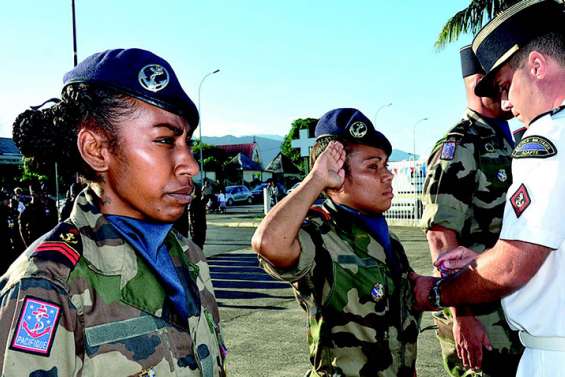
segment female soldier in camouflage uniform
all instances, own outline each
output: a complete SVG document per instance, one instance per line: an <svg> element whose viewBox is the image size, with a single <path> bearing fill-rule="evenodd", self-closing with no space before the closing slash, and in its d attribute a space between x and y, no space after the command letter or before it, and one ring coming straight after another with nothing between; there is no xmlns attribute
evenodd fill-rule
<svg viewBox="0 0 565 377"><path fill-rule="evenodd" d="M392 196L392 175L387 166L391 145L384 135L374 129L369 120L356 109L336 109L325 114L316 125L317 142L312 150L313 168L301 185L272 209L259 226L253 238L253 247L260 255L262 266L273 276L291 282L298 301L308 314L310 359L312 367L307 376L348 377L361 376L382 377L415 376L416 342L419 329L419 314L411 312L412 293L407 276L411 271L403 249L397 238L388 232L388 228L382 213L390 207ZM309 208L323 190L329 198L322 206Z"/></svg>
<svg viewBox="0 0 565 377"><path fill-rule="evenodd" d="M61 169L76 170L91 183L77 198L69 219L35 241L0 280L0 374L4 376L224 376L225 350L220 332L218 311L206 262L201 250L171 227L190 201L192 178L199 171L190 148L191 135L198 123L198 111L181 87L170 65L163 59L147 51L135 49L105 51L91 56L65 75L61 102L43 111L25 111L14 123L14 139L24 155L32 158L39 168L58 162Z"/></svg>

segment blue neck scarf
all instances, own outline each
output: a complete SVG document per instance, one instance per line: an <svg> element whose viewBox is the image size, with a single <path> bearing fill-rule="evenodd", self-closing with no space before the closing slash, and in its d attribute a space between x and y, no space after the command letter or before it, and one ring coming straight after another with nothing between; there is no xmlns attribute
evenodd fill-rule
<svg viewBox="0 0 565 377"><path fill-rule="evenodd" d="M107 215L105 217L152 269L164 286L167 297L183 320L187 320L190 316L197 315L200 310L200 305L197 287L188 274L175 267L165 243L165 239L172 228L174 224L155 223L117 215Z"/></svg>
<svg viewBox="0 0 565 377"><path fill-rule="evenodd" d="M363 214L356 210L344 205L337 205L338 208L349 214L359 221L369 233L383 248L386 255L387 263L393 274L396 277L400 276L401 272L401 267L397 257L392 248L389 232L388 225L384 216L381 214L371 216Z"/></svg>
<svg viewBox="0 0 565 377"><path fill-rule="evenodd" d="M500 132L512 147L515 145L514 140L507 121L498 119L488 118L488 122L496 131Z"/></svg>

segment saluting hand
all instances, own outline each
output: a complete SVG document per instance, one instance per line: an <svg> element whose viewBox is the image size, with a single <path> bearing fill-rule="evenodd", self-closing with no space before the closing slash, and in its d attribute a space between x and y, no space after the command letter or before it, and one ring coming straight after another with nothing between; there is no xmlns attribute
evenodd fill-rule
<svg viewBox="0 0 565 377"><path fill-rule="evenodd" d="M324 184L324 188L338 189L344 184L345 172L343 168L346 156L346 154L342 144L336 141L331 141L317 159L310 173L315 179Z"/></svg>

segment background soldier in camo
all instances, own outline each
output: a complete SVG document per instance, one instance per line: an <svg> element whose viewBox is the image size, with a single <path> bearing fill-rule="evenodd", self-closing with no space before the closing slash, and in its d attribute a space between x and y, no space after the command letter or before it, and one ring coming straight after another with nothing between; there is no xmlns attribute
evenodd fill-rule
<svg viewBox="0 0 565 377"><path fill-rule="evenodd" d="M362 113L354 109L337 109L329 112L320 119L316 128L317 141L312 152L313 168L298 188L273 207L258 228L252 239L253 248L259 253L262 266L273 276L291 283L298 301L308 315L308 340L312 367L306 375L314 377L395 376L413 377L415 373L416 345L419 328L419 314L410 310L412 300L411 289L407 276L411 270L400 242L389 231L382 213L390 207L392 198L392 175L387 166L392 147L389 142ZM309 208L323 190L329 197L322 206Z"/></svg>
<svg viewBox="0 0 565 377"><path fill-rule="evenodd" d="M429 157L428 165L429 169L424 186L424 200L425 208L422 223L425 228L433 261L443 253L459 245L463 245L480 252L493 246L500 233L507 189L511 183L511 156L513 141L506 120L511 117L511 113L501 111L499 100L479 97L474 94L475 85L485 75L469 45L468 45L460 51L462 69L466 90L468 107L462 120L437 143ZM438 327L438 335L446 368L452 376L471 376L476 374L473 369L482 369L481 376L515 376L522 349L516 333L510 330L504 318L500 303L496 303L466 308L453 308L434 313L434 319Z"/></svg>
<svg viewBox="0 0 565 377"><path fill-rule="evenodd" d="M77 170L89 183L76 200L69 218L33 243L0 280L0 371L2 376L154 376L223 377L226 352L220 330L218 309L213 292L208 266L200 249L172 227L190 202L193 176L199 171L190 149L190 139L198 120L197 109L181 87L171 67L166 61L147 51L136 49L119 49L92 55L67 74L61 102L47 109L25 111L14 122L14 139L23 154L39 163L36 168L58 162L63 172Z"/></svg>

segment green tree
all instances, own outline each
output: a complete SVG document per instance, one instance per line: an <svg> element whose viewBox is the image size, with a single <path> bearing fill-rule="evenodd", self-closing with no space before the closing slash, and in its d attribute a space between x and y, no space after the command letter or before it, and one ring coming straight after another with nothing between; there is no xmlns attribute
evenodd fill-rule
<svg viewBox="0 0 565 377"><path fill-rule="evenodd" d="M467 7L459 11L446 22L441 31L435 43L435 47L439 49L443 48L449 43L456 41L462 33L469 33L476 34L481 29L483 25L503 10L520 1L521 0L471 0Z"/></svg>
<svg viewBox="0 0 565 377"><path fill-rule="evenodd" d="M291 159L294 164L302 168L303 172L307 171L306 170L303 160L300 155L300 150L291 146L291 141L294 139L298 139L300 129L309 129L309 137L314 137L314 132L318 119L312 118L299 118L292 122L290 131L285 137L281 145L281 153L287 157Z"/></svg>

